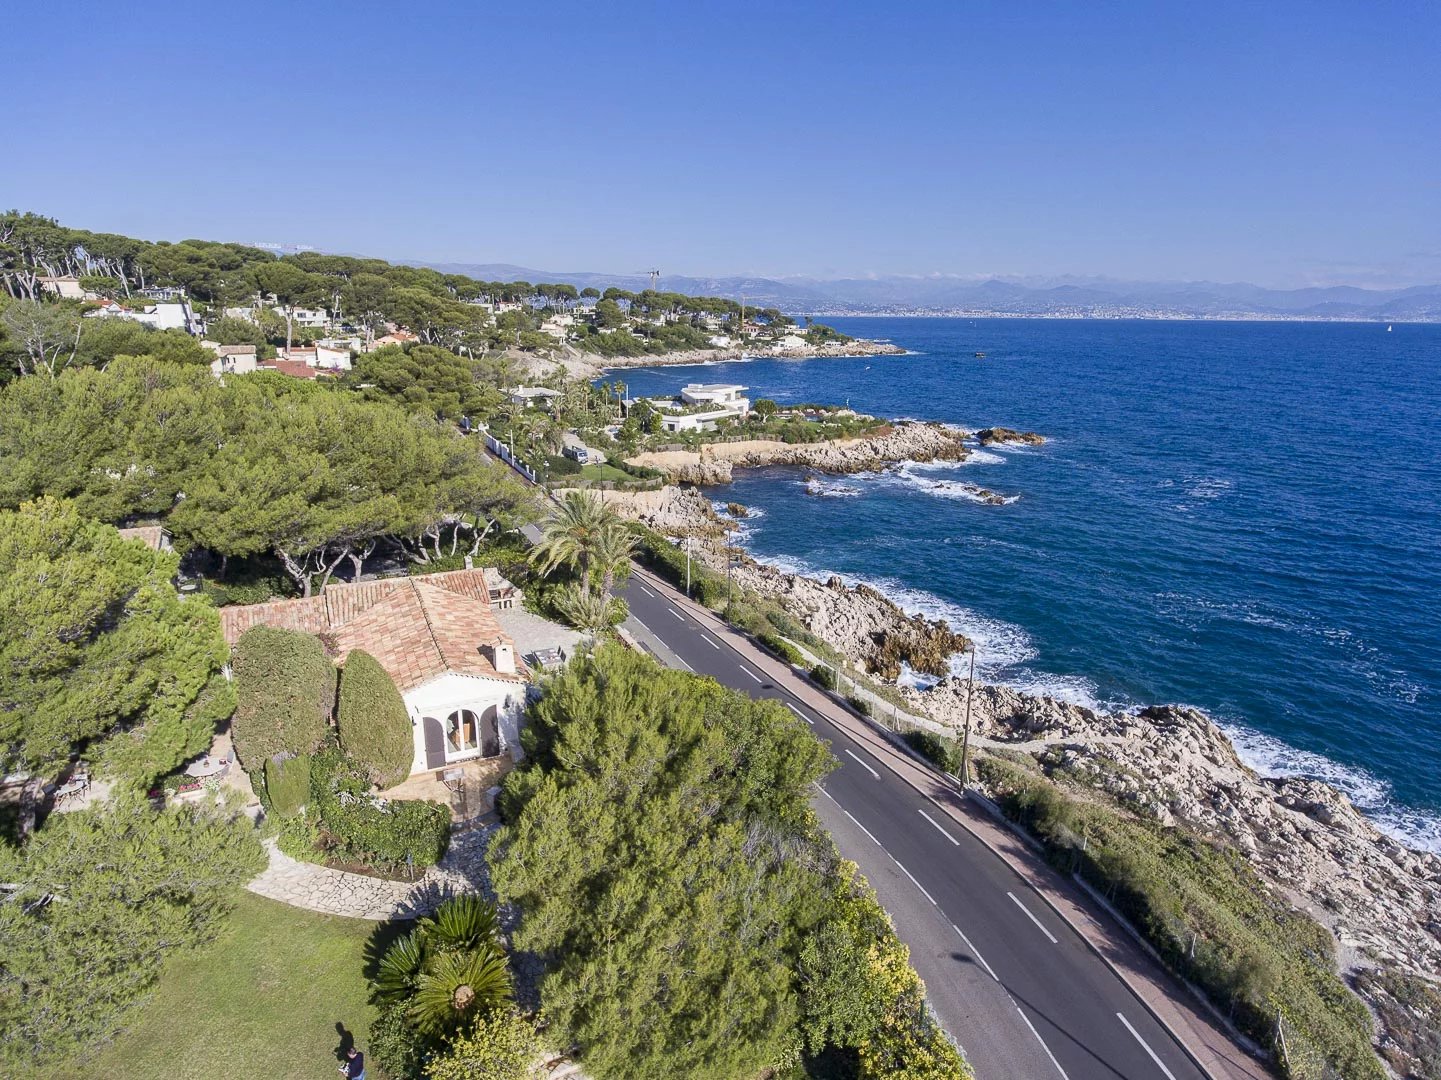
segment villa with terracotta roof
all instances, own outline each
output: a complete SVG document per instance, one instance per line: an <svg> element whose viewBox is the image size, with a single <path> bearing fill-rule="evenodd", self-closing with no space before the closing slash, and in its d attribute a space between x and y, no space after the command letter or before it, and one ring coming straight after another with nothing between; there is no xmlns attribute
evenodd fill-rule
<svg viewBox="0 0 1441 1080"><path fill-rule="evenodd" d="M517 662L514 642L499 624L489 602L493 585L482 568L429 575L329 585L319 596L224 607L219 612L226 640L232 646L248 628L261 625L315 634L330 646L339 664L355 648L372 654L396 683L412 720L414 750L412 774L440 769L468 760L508 755L520 759L519 725L526 698L526 674Z"/></svg>

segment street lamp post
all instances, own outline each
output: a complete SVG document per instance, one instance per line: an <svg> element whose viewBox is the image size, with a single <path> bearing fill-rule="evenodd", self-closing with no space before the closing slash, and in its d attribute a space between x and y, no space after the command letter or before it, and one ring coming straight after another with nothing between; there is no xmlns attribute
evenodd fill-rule
<svg viewBox="0 0 1441 1080"><path fill-rule="evenodd" d="M975 647L973 642L970 648L970 659L964 715L964 726L960 767L960 778L963 789L969 783L969 756L968 747L970 732L971 703L975 663Z"/></svg>

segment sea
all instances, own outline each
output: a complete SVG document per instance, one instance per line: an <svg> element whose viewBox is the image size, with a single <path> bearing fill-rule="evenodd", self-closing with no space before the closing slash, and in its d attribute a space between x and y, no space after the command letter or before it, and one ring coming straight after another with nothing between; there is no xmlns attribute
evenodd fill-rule
<svg viewBox="0 0 1441 1080"><path fill-rule="evenodd" d="M751 506L742 541L755 557L794 572L870 583L910 611L944 619L976 641L978 677L1094 707L1122 710L1171 701L1203 709L1229 734L1244 759L1262 774L1314 776L1340 788L1383 829L1416 848L1441 849L1441 325L1339 323L909 318L825 319L848 334L902 345L906 355L798 360L770 359L615 371L633 395L672 393L688 382L735 382L782 404L835 403L880 416L938 421L971 430L997 425L1042 433L1045 446L979 448L962 464L905 463L880 472L814 478L794 467L743 470L713 497ZM977 486L1002 495L1003 505L980 501Z"/></svg>

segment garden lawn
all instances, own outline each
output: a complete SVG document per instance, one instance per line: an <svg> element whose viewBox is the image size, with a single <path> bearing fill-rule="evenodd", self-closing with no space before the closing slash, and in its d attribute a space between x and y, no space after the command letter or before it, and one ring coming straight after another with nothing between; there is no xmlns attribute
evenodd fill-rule
<svg viewBox="0 0 1441 1080"><path fill-rule="evenodd" d="M591 464L583 466L578 475L581 480L592 482L610 482L624 485L637 482L637 478L615 466L606 464Z"/></svg>
<svg viewBox="0 0 1441 1080"><path fill-rule="evenodd" d="M172 958L152 995L128 1015L121 1035L92 1058L59 1066L50 1077L94 1076L122 1080L215 1080L220 1077L251 1077L281 1080L336 1080L340 1022L364 1050L374 1009L369 1003L365 964L366 943L379 924L370 921L321 915L246 893L218 938L197 951ZM367 1075L377 1079L383 1074L371 1065Z"/></svg>

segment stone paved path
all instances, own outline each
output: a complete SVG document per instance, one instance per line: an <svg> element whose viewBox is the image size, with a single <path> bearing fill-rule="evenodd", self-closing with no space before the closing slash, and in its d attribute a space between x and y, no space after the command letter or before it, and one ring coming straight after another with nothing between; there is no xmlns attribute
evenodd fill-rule
<svg viewBox="0 0 1441 1080"><path fill-rule="evenodd" d="M278 850L273 840L265 842L270 865L246 886L251 892L292 905L322 913L381 921L397 918L412 918L428 913L446 898L457 893L478 891L489 896L490 888L484 857L493 827L479 827L455 833L444 858L412 884L341 871L293 859Z"/></svg>

